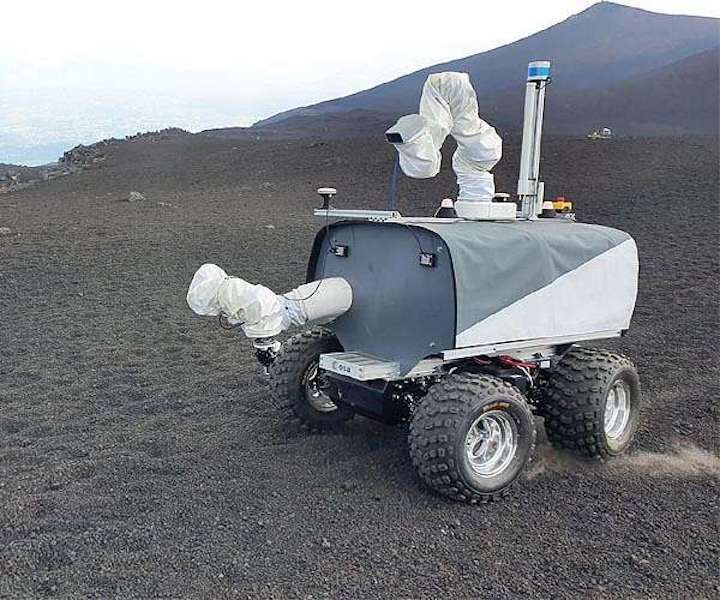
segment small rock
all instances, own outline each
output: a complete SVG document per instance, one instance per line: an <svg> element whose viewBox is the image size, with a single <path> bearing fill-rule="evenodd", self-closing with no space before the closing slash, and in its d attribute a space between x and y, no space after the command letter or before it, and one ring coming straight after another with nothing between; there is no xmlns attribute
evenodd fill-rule
<svg viewBox="0 0 720 600"><path fill-rule="evenodd" d="M11 234L12 232L12 230L8 227L0 227L0 236L6 236Z"/></svg>
<svg viewBox="0 0 720 600"><path fill-rule="evenodd" d="M686 421L675 421L672 426L674 430L681 435L686 436L691 435L693 431L692 424Z"/></svg>
<svg viewBox="0 0 720 600"><path fill-rule="evenodd" d="M632 563L639 567L640 566L644 566L650 563L650 561L635 554L631 554L630 557Z"/></svg>
<svg viewBox="0 0 720 600"><path fill-rule="evenodd" d="M145 197L139 192L135 191L131 191L126 198L127 203L128 202L134 202L141 201L145 200Z"/></svg>
<svg viewBox="0 0 720 600"><path fill-rule="evenodd" d="M351 481L344 481L341 485L342 489L346 491L351 491L355 488L355 484Z"/></svg>

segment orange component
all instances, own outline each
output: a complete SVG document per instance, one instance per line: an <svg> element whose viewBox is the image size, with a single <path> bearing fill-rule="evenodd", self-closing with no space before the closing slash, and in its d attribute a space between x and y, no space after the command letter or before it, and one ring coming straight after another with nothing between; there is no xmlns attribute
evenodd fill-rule
<svg viewBox="0 0 720 600"><path fill-rule="evenodd" d="M553 206L556 212L565 213L572 212L573 208L572 202L563 196L558 196L553 202Z"/></svg>

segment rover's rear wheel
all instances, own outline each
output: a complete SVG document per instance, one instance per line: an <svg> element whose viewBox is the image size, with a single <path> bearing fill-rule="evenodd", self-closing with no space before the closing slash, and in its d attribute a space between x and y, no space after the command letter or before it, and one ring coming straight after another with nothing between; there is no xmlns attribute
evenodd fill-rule
<svg viewBox="0 0 720 600"><path fill-rule="evenodd" d="M332 382L324 377L318 366L320 354L342 351L341 345L333 334L324 329L316 328L299 333L285 341L269 372L269 383L272 394L281 402L289 406L302 425L313 431L318 431L332 428L352 418L353 414L352 410L339 404L337 390Z"/></svg>
<svg viewBox="0 0 720 600"><path fill-rule="evenodd" d="M409 442L411 458L420 478L432 489L455 500L471 503L487 502L505 496L530 459L534 448L536 435L533 417L524 397L515 387L493 376L463 373L449 375L432 387L415 411L410 425Z"/></svg>
<svg viewBox="0 0 720 600"><path fill-rule="evenodd" d="M633 363L624 356L600 350L575 347L568 352L549 376L545 390L539 402L540 411L544 417L548 438L553 445L579 452L592 457L610 457L622 453L631 443L639 423L641 399L639 378Z"/></svg>

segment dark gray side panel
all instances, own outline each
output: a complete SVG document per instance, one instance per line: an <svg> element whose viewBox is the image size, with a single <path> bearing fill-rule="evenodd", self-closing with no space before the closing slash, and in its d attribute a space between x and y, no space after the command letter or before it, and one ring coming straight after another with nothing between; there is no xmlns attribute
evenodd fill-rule
<svg viewBox="0 0 720 600"><path fill-rule="evenodd" d="M619 230L602 226L540 219L535 221L488 222L424 223L420 226L435 232L442 237L450 250L457 287L457 331L461 332L524 297L548 285L558 278L630 238L629 234Z"/></svg>
<svg viewBox="0 0 720 600"><path fill-rule="evenodd" d="M335 276L346 278L353 290L353 303L349 312L327 326L335 332L346 351L364 352L377 357L400 362L402 375L406 373L421 359L454 346L456 317L453 272L447 247L437 235L427 230L396 224L345 222L330 226L329 236L319 233L307 273L317 279ZM436 267L429 268L419 265L419 244L424 252L436 254ZM348 245L350 254L344 259L331 254L328 236L334 244Z"/></svg>

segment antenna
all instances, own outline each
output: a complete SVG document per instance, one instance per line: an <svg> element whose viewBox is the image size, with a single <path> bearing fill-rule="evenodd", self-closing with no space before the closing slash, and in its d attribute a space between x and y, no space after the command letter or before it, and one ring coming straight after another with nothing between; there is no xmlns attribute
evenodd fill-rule
<svg viewBox="0 0 720 600"><path fill-rule="evenodd" d="M545 89L550 81L550 61L533 61L528 64L528 73L526 87L522 144L520 167L517 192L521 202L521 218L536 219L540 213L544 194L544 183L539 180L539 168L545 97Z"/></svg>
<svg viewBox="0 0 720 600"><path fill-rule="evenodd" d="M316 191L323 199L323 203L322 210L327 211L331 209L330 203L334 195L336 195L337 191L335 188L329 187L321 187Z"/></svg>

